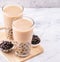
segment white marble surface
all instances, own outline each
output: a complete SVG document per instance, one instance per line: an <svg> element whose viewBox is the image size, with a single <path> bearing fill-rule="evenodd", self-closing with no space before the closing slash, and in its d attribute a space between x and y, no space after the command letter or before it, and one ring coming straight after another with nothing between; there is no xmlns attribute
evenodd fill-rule
<svg viewBox="0 0 60 62"><path fill-rule="evenodd" d="M24 13L24 15L28 16L34 19L35 23L35 26L34 33L40 36L41 40L40 46L41 45L42 45L44 49L44 53L37 56L25 62L60 62L60 8L38 8L40 9L32 8L25 8ZM3 25L3 18L1 8L0 11L0 25ZM5 58L3 61L3 56L0 55L0 62L7 62Z"/></svg>

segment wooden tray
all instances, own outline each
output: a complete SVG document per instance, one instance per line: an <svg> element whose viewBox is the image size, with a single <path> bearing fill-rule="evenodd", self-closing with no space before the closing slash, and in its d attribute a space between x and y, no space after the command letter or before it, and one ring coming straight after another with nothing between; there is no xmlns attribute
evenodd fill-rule
<svg viewBox="0 0 60 62"><path fill-rule="evenodd" d="M43 52L43 48L40 46L39 46L35 48L32 47L31 49L31 53L28 57L22 58L19 57L14 54L14 52L8 53L3 53L1 50L0 53L1 54L6 58L7 58L9 62L25 62L25 61L30 59L42 53ZM5 38L5 33L2 33L1 31L0 36L0 40L6 39Z"/></svg>

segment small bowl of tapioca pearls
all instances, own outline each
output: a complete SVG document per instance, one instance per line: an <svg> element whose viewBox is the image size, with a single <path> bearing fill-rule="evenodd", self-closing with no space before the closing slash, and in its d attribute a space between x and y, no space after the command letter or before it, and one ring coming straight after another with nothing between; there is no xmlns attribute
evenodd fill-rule
<svg viewBox="0 0 60 62"><path fill-rule="evenodd" d="M12 42L7 40L3 40L0 44L0 50L6 53L11 52L13 48L13 46L14 46Z"/></svg>
<svg viewBox="0 0 60 62"><path fill-rule="evenodd" d="M41 40L38 35L33 35L33 37L31 43L32 47L37 47L40 43Z"/></svg>

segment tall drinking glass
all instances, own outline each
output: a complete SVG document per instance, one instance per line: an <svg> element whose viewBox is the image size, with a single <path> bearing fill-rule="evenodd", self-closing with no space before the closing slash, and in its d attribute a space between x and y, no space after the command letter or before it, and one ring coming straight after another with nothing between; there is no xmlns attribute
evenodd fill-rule
<svg viewBox="0 0 60 62"><path fill-rule="evenodd" d="M9 5L4 5L2 9L4 18L4 24L6 29L7 27L7 30L5 30L6 36L7 39L12 40L13 38L12 32L13 34L12 29L12 22L16 20L17 19L22 17L24 8L21 6L17 4L7 4Z"/></svg>
<svg viewBox="0 0 60 62"><path fill-rule="evenodd" d="M14 41L16 41L19 45L19 46L16 50L16 54L19 56L23 57L29 55L30 53L31 46L30 48L31 44L32 36L33 34L34 22L31 18L26 17L22 17L24 18L18 19L15 21L14 21L12 26L13 30L13 37Z"/></svg>

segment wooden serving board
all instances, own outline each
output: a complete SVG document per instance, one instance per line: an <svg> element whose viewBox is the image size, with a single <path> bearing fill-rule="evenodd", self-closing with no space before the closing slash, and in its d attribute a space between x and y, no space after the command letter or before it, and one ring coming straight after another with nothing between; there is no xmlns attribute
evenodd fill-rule
<svg viewBox="0 0 60 62"><path fill-rule="evenodd" d="M32 47L31 49L31 53L28 57L22 58L15 55L13 51L9 53L2 53L4 52L0 51L0 54L4 56L4 57L8 59L9 62L25 62L25 61L30 59L42 53L43 52L43 48L40 46L39 46L35 48ZM5 38L5 33L2 33L1 31L0 36L0 40L6 39Z"/></svg>

